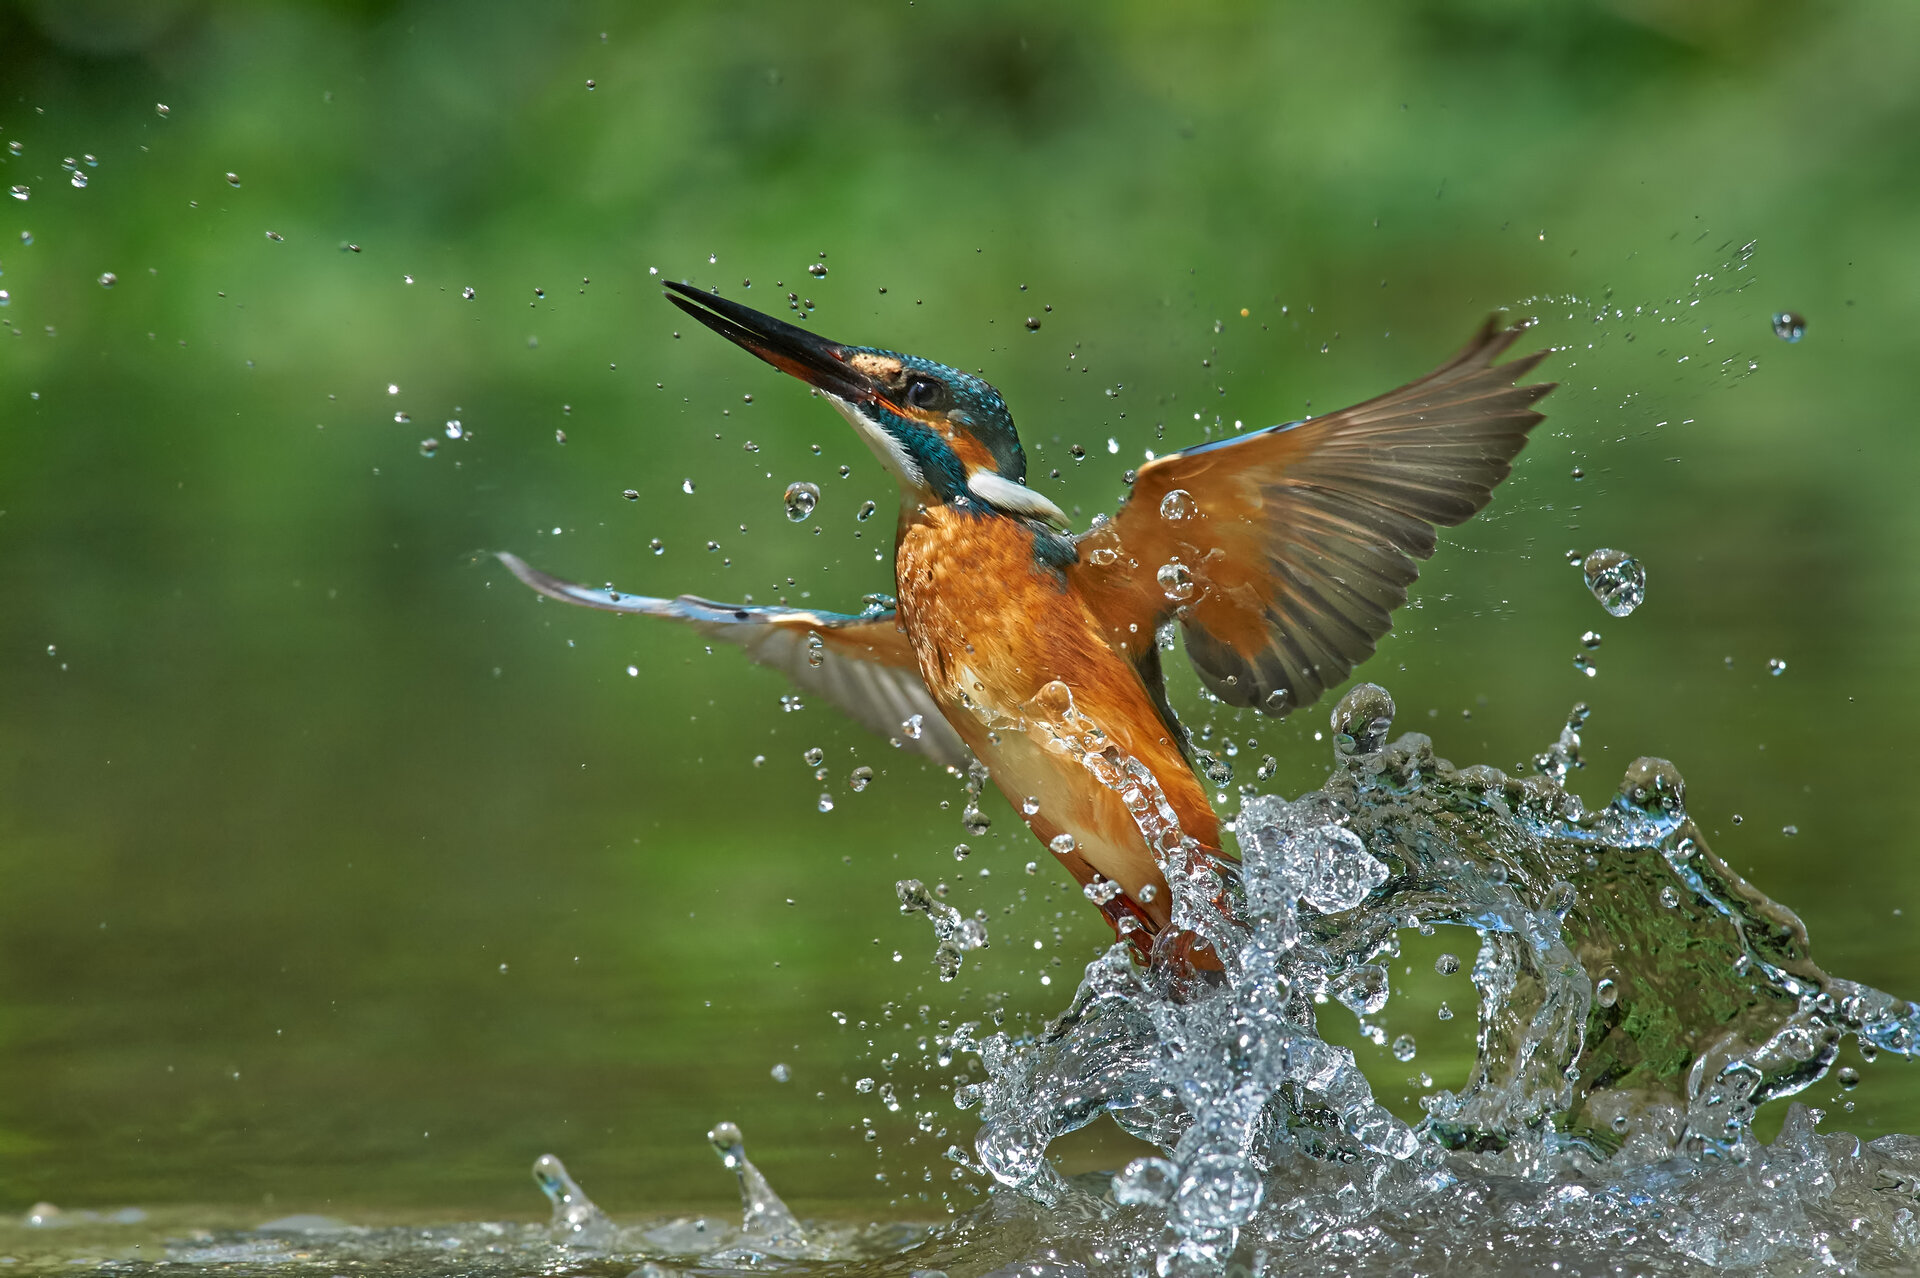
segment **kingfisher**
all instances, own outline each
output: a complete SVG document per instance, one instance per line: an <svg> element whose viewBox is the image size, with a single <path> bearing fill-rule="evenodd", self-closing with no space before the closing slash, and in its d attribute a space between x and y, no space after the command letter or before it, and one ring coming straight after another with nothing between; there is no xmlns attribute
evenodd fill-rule
<svg viewBox="0 0 1920 1278"><path fill-rule="evenodd" d="M1191 741L1167 699L1161 646L1176 626L1202 682L1221 701L1278 718L1313 702L1372 653L1444 526L1459 525L1484 507L1542 415L1533 407L1554 384L1519 384L1548 350L1494 364L1526 328L1489 318L1459 352L1424 377L1350 408L1198 445L1147 461L1115 514L1076 534L1061 507L1028 484L1026 457L1004 398L983 378L926 358L837 342L685 283L668 283L666 298L694 319L827 398L899 483L893 593L852 614L638 595L568 583L503 552L504 565L540 595L589 608L667 618L734 645L898 744L960 770L978 761L1029 827L1121 935L1143 950L1176 935L1166 870L1181 852L1231 873L1232 862Z"/></svg>

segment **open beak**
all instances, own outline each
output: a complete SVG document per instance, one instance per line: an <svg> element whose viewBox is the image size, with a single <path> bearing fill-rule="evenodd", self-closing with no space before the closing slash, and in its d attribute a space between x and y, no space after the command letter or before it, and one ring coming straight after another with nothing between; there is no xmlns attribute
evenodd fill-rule
<svg viewBox="0 0 1920 1278"><path fill-rule="evenodd" d="M667 299L690 316L773 366L800 379L830 395L849 401L868 401L876 395L867 377L848 363L848 349L808 331L752 309L682 283L667 282Z"/></svg>

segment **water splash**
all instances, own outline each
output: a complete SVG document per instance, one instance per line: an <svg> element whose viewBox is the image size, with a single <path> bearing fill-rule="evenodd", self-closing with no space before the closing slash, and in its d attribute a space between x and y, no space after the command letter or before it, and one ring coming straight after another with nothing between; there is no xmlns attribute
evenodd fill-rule
<svg viewBox="0 0 1920 1278"><path fill-rule="evenodd" d="M956 1100L981 1105L980 1164L1002 1184L1056 1210L1084 1193L1051 1167L1047 1145L1105 1113L1164 1152L1166 1165L1135 1163L1108 1189L1111 1201L1164 1206L1164 1228L1150 1252L1159 1274L1220 1274L1249 1238L1298 1237L1415 1203L1477 1175L1546 1186L1667 1165L1679 1177L1711 1164L1741 1169L1768 1157L1751 1135L1757 1106L1800 1091L1825 1074L1846 1034L1870 1048L1911 1055L1920 1026L1914 1005L1828 974L1813 963L1800 921L1714 857L1686 812L1681 775L1661 759L1637 760L1609 804L1590 812L1558 783L1578 760L1580 706L1532 779L1449 764L1420 733L1387 742L1394 706L1384 690L1365 684L1346 696L1332 716L1338 768L1326 787L1295 800L1249 797L1235 826L1244 860L1237 875L1202 883L1178 854L1167 858L1177 926L1199 935L1219 958L1219 972L1196 969L1168 933L1144 964L1122 943L1091 963L1068 1011L1029 1041L962 1026L954 1046L978 1053L989 1080ZM1428 1094L1425 1119L1412 1128L1380 1107L1351 1053L1319 1037L1315 1007L1330 997L1362 1017L1377 1015L1391 996L1383 957L1396 953L1399 930L1468 927L1480 940L1471 975L1480 997L1476 1064L1462 1089ZM1115 789L1153 783L1111 757ZM1150 846L1169 852L1168 831L1145 821Z"/></svg>
<svg viewBox="0 0 1920 1278"><path fill-rule="evenodd" d="M708 1134L709 1141L726 1166L735 1172L738 1180L743 1212L742 1234L772 1250L795 1255L806 1254L815 1250L797 1220L745 1153L743 1136L739 1127L731 1122L720 1122Z"/></svg>
<svg viewBox="0 0 1920 1278"><path fill-rule="evenodd" d="M1024 711L1049 742L1122 796L1169 879L1175 924L1144 959L1125 941L1090 962L1069 1007L1039 1034L1019 1038L966 1023L940 1039L940 1066L974 1053L987 1077L956 1088L955 1104L981 1114L973 1154L948 1149L959 1170L997 1185L979 1209L942 1224L802 1225L747 1158L737 1126L718 1124L709 1139L739 1180L741 1223L701 1217L616 1224L549 1155L533 1171L554 1209L548 1226L485 1224L379 1230L308 1217L183 1240L175 1227L117 1272L230 1272L235 1265L304 1263L302 1272L718 1274L800 1270L816 1274L1395 1275L1418 1272L1874 1274L1920 1268L1920 1138L1898 1134L1870 1142L1819 1131L1820 1113L1795 1104L1771 1146L1753 1136L1757 1107L1801 1092L1826 1074L1849 1035L1865 1057L1920 1048L1920 1007L1822 970L1799 920L1715 857L1688 814L1681 774L1662 759L1637 759L1608 802L1591 811L1561 785L1580 759L1581 706L1527 778L1448 762L1417 732L1390 741L1395 707L1384 689L1362 684L1333 712L1335 770L1322 788L1293 799L1249 794L1233 826L1244 861L1225 867L1186 840L1152 777L1075 710L1069 690L1049 686ZM1468 968L1478 996L1475 1065L1458 1090L1432 1089L1416 1124L1384 1110L1351 1052L1325 1041L1317 1017L1337 1005L1368 1024L1392 1002L1388 966L1402 932L1448 927L1477 943ZM1105 1115L1157 1148L1115 1173L1064 1177L1048 1158L1052 1141ZM898 885L904 912L926 912L956 961L978 925L908 879ZM0 1253L23 1250L3 1230L66 1233L0 1219ZM1453 944L1433 961L1442 976L1462 970ZM1395 1039L1393 1057L1408 1061L1416 1045Z"/></svg>
<svg viewBox="0 0 1920 1278"><path fill-rule="evenodd" d="M549 1153L537 1159L532 1170L533 1178L553 1205L549 1229L556 1242L592 1248L603 1248L612 1241L615 1231L613 1223L591 1200L573 1179L559 1158Z"/></svg>
<svg viewBox="0 0 1920 1278"><path fill-rule="evenodd" d="M935 899L920 879L902 879L895 884L902 914L925 913L932 924L936 936L935 967L942 982L951 982L961 969L964 954L987 946L989 942L986 926L981 919L964 917L956 908Z"/></svg>

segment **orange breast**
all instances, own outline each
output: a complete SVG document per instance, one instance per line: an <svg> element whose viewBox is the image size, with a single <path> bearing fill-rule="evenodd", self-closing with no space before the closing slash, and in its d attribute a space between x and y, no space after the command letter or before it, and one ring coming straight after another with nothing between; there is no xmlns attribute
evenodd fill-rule
<svg viewBox="0 0 1920 1278"><path fill-rule="evenodd" d="M1210 850L1219 848L1219 825L1204 792L1130 662L1109 645L1095 619L1058 573L1035 562L1033 532L1016 520L938 507L903 519L895 567L899 614L927 684L948 719L1043 844L1070 834L1073 848L1055 853L1083 884L1096 874L1119 884L1126 895L1105 908L1110 918L1135 912L1157 928L1169 921L1168 891L1148 839L1120 791L1131 779L1136 797L1157 787L1166 805L1150 804L1148 830L1164 837L1153 813Z"/></svg>

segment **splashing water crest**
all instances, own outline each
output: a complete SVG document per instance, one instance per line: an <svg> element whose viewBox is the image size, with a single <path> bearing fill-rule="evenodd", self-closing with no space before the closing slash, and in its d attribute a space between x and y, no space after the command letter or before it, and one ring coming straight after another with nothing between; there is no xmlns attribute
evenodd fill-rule
<svg viewBox="0 0 1920 1278"><path fill-rule="evenodd" d="M1424 1219L1432 1237L1403 1238L1373 1259L1444 1254L1458 1219L1535 1228L1529 1245L1566 1246L1571 1257L1627 1237L1716 1265L1750 1265L1832 1249L1808 1229L1807 1204L1832 1191L1846 1137L1816 1137L1803 1110L1772 1148L1755 1143L1750 1122L1760 1102L1797 1093L1826 1073L1845 1034L1869 1048L1910 1055L1920 1024L1914 1005L1828 975L1812 962L1801 923L1709 852L1685 810L1681 776L1663 760L1637 760L1609 805L1590 813L1558 784L1577 761L1583 705L1527 781L1484 767L1454 769L1417 733L1387 745L1393 703L1382 689L1365 684L1343 699L1333 718L1339 769L1325 788L1294 801L1249 797L1236 825L1244 861L1225 898L1187 846L1167 861L1177 924L1198 933L1220 958L1222 972L1196 970L1164 937L1144 967L1123 942L1092 963L1068 1011L1032 1041L954 1035L986 1067L978 1157L998 1182L1056 1210L1090 1195L1047 1162L1048 1143L1105 1113L1169 1157L1129 1167L1102 1198L1163 1207L1163 1219L1113 1256L1135 1273L1212 1274L1284 1247L1293 1273L1304 1241L1348 1267L1368 1254L1347 1249L1355 1226L1383 1245L1405 1220ZM1464 1088L1429 1095L1426 1120L1412 1129L1381 1108L1351 1054L1317 1036L1315 997L1330 994L1361 1016L1384 1007L1396 931L1436 925L1468 927L1478 934L1479 1056ZM1890 1205L1878 1215L1877 1244L1920 1258L1920 1222ZM1168 851L1162 800L1128 798L1153 846ZM1920 1160L1920 1140L1892 1136L1874 1144L1883 1168ZM1125 792L1153 783L1107 749L1105 782Z"/></svg>

